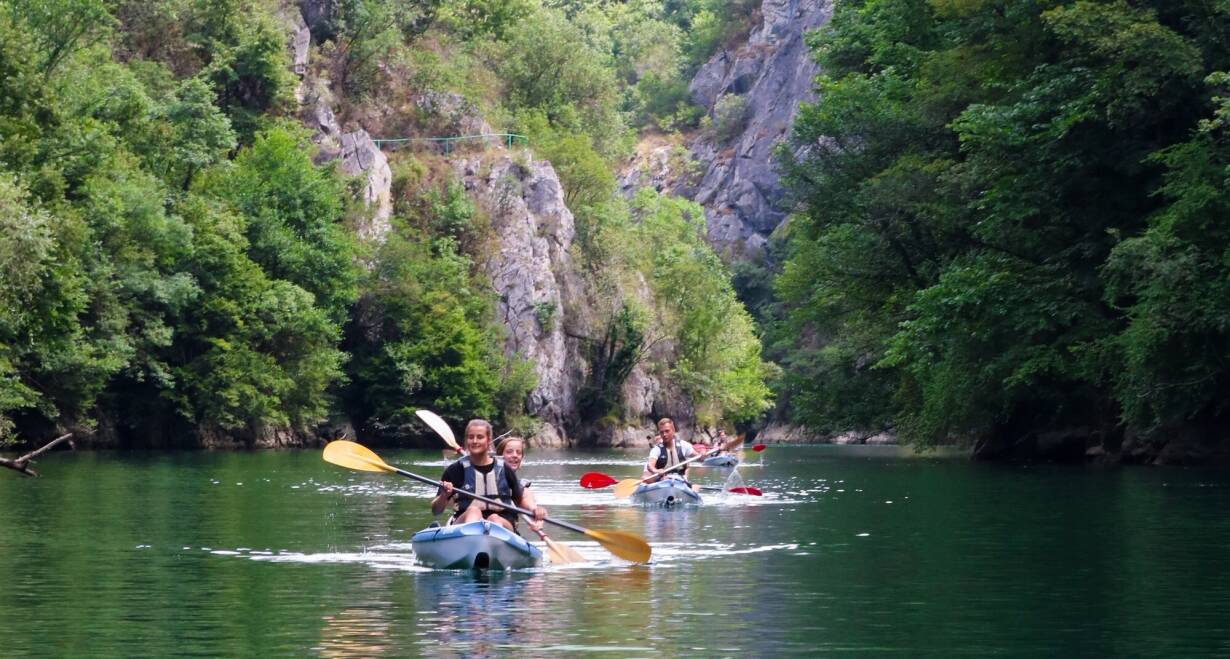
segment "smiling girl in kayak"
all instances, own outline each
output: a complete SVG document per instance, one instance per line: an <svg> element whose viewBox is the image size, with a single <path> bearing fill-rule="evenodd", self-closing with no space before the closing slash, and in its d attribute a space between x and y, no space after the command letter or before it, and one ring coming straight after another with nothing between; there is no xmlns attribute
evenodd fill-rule
<svg viewBox="0 0 1230 659"><path fill-rule="evenodd" d="M547 516L547 511L537 505L518 480L516 470L492 455L492 432L490 422L476 418L467 424L465 432L465 449L469 455L448 466L441 479L442 486L431 503L433 515L440 515L453 497L457 498L457 512L452 524L462 524L483 520L498 524L511 531L515 530L516 512L459 495L455 491L462 490L499 500L506 504L514 504L533 510L535 520L540 521Z"/></svg>
<svg viewBox="0 0 1230 659"><path fill-rule="evenodd" d="M498 451L506 467L518 472L523 462L525 445L525 441L522 437L512 436L498 443ZM537 505L536 500L531 490L531 485L529 481L521 480L524 492L524 497L527 503L522 506L531 510ZM543 524L536 520L530 520L529 525L530 529L536 533L542 529Z"/></svg>

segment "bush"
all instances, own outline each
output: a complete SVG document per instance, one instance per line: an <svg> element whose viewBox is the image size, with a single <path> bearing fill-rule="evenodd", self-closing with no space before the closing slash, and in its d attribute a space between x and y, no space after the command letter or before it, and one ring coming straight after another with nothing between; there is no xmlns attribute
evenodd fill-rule
<svg viewBox="0 0 1230 659"><path fill-rule="evenodd" d="M724 143L732 139L742 132L746 125L748 117L748 101L745 95L725 94L716 101L710 130L713 136L719 143Z"/></svg>

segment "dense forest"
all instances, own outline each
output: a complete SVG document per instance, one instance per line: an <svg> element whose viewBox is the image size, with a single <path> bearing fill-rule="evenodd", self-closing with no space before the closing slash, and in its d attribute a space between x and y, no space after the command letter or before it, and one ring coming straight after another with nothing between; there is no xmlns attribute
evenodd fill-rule
<svg viewBox="0 0 1230 659"><path fill-rule="evenodd" d="M895 426L903 437L928 445L977 437L986 456L1050 449L1057 458L1121 450L1128 461L1170 444L1198 457L1225 448L1230 422L1230 139L1230 4L1222 2L852 0L838 3L830 25L810 37L822 71L817 84L820 101L804 108L795 124L795 150L787 154L790 185L802 206L790 229L770 352L787 367L782 402L797 422L818 428Z"/></svg>
<svg viewBox="0 0 1230 659"><path fill-rule="evenodd" d="M309 437L325 421L346 418L366 429L407 425L416 407L430 407L452 417L491 416L503 425L534 431L524 403L535 376L525 361L502 351L504 329L493 313L494 295L479 266L494 247L490 221L458 184L444 154L410 150L389 155L394 176L392 230L380 242L359 238L371 210L334 163L317 163L310 132L300 121L285 16L301 7L271 0L57 0L0 0L0 407L0 443L43 438L64 430L94 431L101 442L134 446L196 446L223 435L243 444L270 432ZM616 195L614 167L631 152L639 130L700 129L707 121L686 99L688 73L712 50L743 28L750 10L715 0L622 3L515 0L342 1L309 3L327 14L312 25L312 77L331 87L342 123L382 115L384 128L412 135L439 135L432 118L388 109L409 90L454 94L494 129L526 135L530 146L519 158L545 158L554 165L577 223L579 259L595 304L585 328L593 367L581 393L584 424L615 423L623 413L617 392L630 367L656 346L670 346L671 362L660 365L704 423L754 418L770 406L769 376L751 318L736 299L728 270L703 240L703 214L695 204L648 190L630 199ZM543 325L562 310L542 308Z"/></svg>
<svg viewBox="0 0 1230 659"><path fill-rule="evenodd" d="M502 247L493 214L459 178L456 153L434 147L385 149L392 174L390 231L373 240L363 182L323 156L303 97L327 97L341 124L387 138L443 137L477 129L523 137L466 151L490 168L498 150L522 173L547 160L574 220L580 299L534 306L538 326L563 328L585 366L570 423L574 439L637 423L624 386L637 368L648 372L697 424L787 422L812 435L888 429L916 445L967 443L985 457L1202 456L1226 451L1230 306L1227 213L1230 208L1230 5L1219 2L853 0L834 4L831 20L807 37L821 74L777 155L793 215L774 234L763 258L722 260L706 241L706 209L661 187L627 191L621 172L648 142L674 144L675 169L696 168L683 145L706 140L720 153L748 124L746 96L725 92L711 108L699 107L688 86L707 60L743 49L763 10L756 0L447 0L229 1L0 0L0 442L31 441L67 431L92 432L105 444L155 446L305 442L345 425L404 439L418 406L455 418L485 416L530 435L542 424L529 400L539 381L534 362L507 350L509 331L485 265ZM312 16L309 63L295 65L290 15Z"/></svg>

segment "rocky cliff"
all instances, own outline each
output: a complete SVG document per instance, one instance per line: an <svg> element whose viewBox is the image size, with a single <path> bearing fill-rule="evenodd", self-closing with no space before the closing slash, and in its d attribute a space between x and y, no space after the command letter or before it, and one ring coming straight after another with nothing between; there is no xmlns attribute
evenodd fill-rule
<svg viewBox="0 0 1230 659"><path fill-rule="evenodd" d="M688 419L691 410L681 408L680 397L671 385L645 367L637 367L622 387L629 426L596 430L580 424L577 397L588 371L583 337L599 335L597 303L586 290L586 280L574 260L575 221L565 202L562 186L550 162L533 160L529 153L488 143L476 151L455 152L450 166L472 200L490 220L494 243L480 261L498 298L495 310L506 331L504 355L529 361L538 380L526 403L526 411L542 422L532 441L537 446L564 446L580 444L642 446L656 416L671 413ZM336 102L323 67L312 67L310 46L317 34L326 34L338 6L330 0L304 0L284 14L294 72L302 77L297 93L300 120L313 131L313 140L319 147L317 162L338 161L342 173L363 178L362 196L373 210L370 222L358 228L361 239L379 242L390 229L392 175L388 160L368 133L362 112L349 118L345 131L335 115ZM433 135L482 134L492 130L475 109L456 94L409 90L408 95L417 122L431 126ZM378 130L385 121L396 125L397 120L371 114ZM632 293L649 301L648 287Z"/></svg>
<svg viewBox="0 0 1230 659"><path fill-rule="evenodd" d="M527 401L527 411L545 423L535 439L538 445L557 446L569 444L568 429L576 412L576 394L584 375L578 345L566 336L564 310L581 298L581 283L571 253L575 231L573 215L565 205L560 181L547 161L518 161L501 149L490 154L455 159L453 167L469 195L489 217L498 245L483 265L498 296L497 315L506 328L505 356L528 360L533 366L538 380Z"/></svg>
<svg viewBox="0 0 1230 659"><path fill-rule="evenodd" d="M787 216L782 204L783 191L772 153L787 135L801 102L814 100L811 86L818 69L804 40L805 33L825 23L832 16L830 0L764 0L761 10L762 24L751 33L747 43L736 49L720 51L699 69L689 88L693 100L714 118L723 104L743 109L744 128L726 141L704 134L689 145L693 155L705 173L692 198L706 208L709 241L718 249L731 256L753 255L763 250L768 237Z"/></svg>
<svg viewBox="0 0 1230 659"><path fill-rule="evenodd" d="M804 40L805 33L827 23L832 11L830 0L763 0L760 22L740 46L715 53L698 71L688 88L693 102L705 110L712 128L696 132L686 143L692 162L685 167L699 169L699 176L679 170L683 162L675 145L660 143L644 144L620 180L625 194L645 185L693 199L706 209L709 242L729 258L753 258L763 252L770 234L783 222L789 210L783 206L784 194L774 156L775 148L787 137L800 103L814 100L812 84L818 69Z"/></svg>

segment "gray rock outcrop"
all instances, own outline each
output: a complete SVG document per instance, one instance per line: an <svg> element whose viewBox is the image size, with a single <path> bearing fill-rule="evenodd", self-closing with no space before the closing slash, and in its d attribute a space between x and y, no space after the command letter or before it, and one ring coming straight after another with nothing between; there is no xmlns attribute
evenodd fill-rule
<svg viewBox="0 0 1230 659"><path fill-rule="evenodd" d="M392 174L387 158L365 130L361 129L353 132L341 134L339 158L341 162L339 169L346 175L355 177L362 176L365 181L362 191L362 198L373 210L371 221L359 227L358 232L361 239L380 243L391 229L390 218L392 211L392 201L391 196Z"/></svg>
<svg viewBox="0 0 1230 659"><path fill-rule="evenodd" d="M689 88L692 99L712 115L724 95L740 95L746 99L746 125L728 142L703 134L690 144L694 157L703 165L704 177L691 197L706 208L709 241L720 251L734 257L755 255L764 248L768 237L787 216L781 205L784 194L772 152L787 135L801 103L814 100L812 83L818 69L803 39L806 32L827 23L832 11L830 0L764 0L762 7L763 23L749 35L748 43L737 49L720 51L700 68Z"/></svg>
<svg viewBox="0 0 1230 659"><path fill-rule="evenodd" d="M291 71L301 79L306 75L309 58L311 39L310 29L299 12L290 11L285 19L289 22L290 34L289 48L291 59Z"/></svg>
<svg viewBox="0 0 1230 659"><path fill-rule="evenodd" d="M565 335L565 313L571 302L583 298L579 276L570 254L575 235L574 217L565 205L562 186L549 162L539 160L521 164L505 152L495 155L470 157L454 161L454 169L471 198L489 215L499 246L483 265L498 296L497 315L506 328L505 357L527 359L533 366L538 380L527 401L527 411L548 424L532 440L536 445L559 446L572 442L566 430L577 412L576 393L584 377L583 364L575 342Z"/></svg>
<svg viewBox="0 0 1230 659"><path fill-rule="evenodd" d="M392 200L391 194L392 174L387 158L365 129L343 132L332 109L333 97L327 81L306 76L302 81L296 93L301 102L299 116L301 121L313 131L312 140L319 148L314 160L318 164L338 160L340 171L347 175L363 178L362 199L373 209L371 219L358 227L359 238L367 241L382 242L391 228ZM287 26L290 32L290 46L298 59L299 41L306 38L306 14L297 20L288 19ZM307 72L307 55L311 41L303 45L303 71Z"/></svg>

